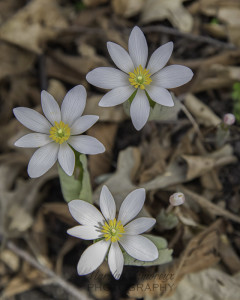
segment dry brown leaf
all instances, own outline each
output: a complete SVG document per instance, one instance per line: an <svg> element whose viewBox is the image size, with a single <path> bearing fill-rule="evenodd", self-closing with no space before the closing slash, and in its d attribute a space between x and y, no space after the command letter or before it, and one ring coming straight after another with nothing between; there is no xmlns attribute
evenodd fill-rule
<svg viewBox="0 0 240 300"><path fill-rule="evenodd" d="M86 5L88 7L93 7L103 4L107 3L109 0L83 0L84 5Z"/></svg>
<svg viewBox="0 0 240 300"><path fill-rule="evenodd" d="M69 253L79 242L79 240L75 238L70 238L68 239L67 239L63 246L58 253L56 263L56 273L61 276L62 276L63 262L64 258L68 252Z"/></svg>
<svg viewBox="0 0 240 300"><path fill-rule="evenodd" d="M157 175L161 174L165 171L166 167L166 160L167 158L170 154L170 148L161 144L160 143L163 137L158 137L155 133L149 143L145 142L142 146L142 162L141 164L135 180L141 184L148 181L152 180Z"/></svg>
<svg viewBox="0 0 240 300"><path fill-rule="evenodd" d="M140 165L140 161L141 159L139 150L135 147L130 147L122 151L121 151L118 157L117 168L116 172L104 183L110 190L114 197L116 204L117 209L118 211L125 197L131 192L137 188L132 182L133 179ZM93 201L99 205L99 198L102 186L103 185L99 185L93 194ZM144 216L149 217L149 214L144 207L138 216Z"/></svg>
<svg viewBox="0 0 240 300"><path fill-rule="evenodd" d="M0 259L11 271L16 272L17 272L18 269L20 264L20 261L18 256L10 250L6 249L5 249L1 251Z"/></svg>
<svg viewBox="0 0 240 300"><path fill-rule="evenodd" d="M171 24L176 27L181 31L186 32L191 32L193 25L193 18L190 14L184 7L182 4L183 0L146 0L144 6L142 10L142 14L140 19L143 24L146 24L155 21L163 20L168 19Z"/></svg>
<svg viewBox="0 0 240 300"><path fill-rule="evenodd" d="M8 237L17 237L22 235L33 223L32 213L42 197L40 190L43 184L48 180L56 177L57 173L55 168L53 168L47 173L40 178L23 180L22 178L17 177L23 166L26 167L25 162L21 156L16 155L15 157L11 154L8 161L0 165L0 203L1 209L0 228L0 232Z"/></svg>
<svg viewBox="0 0 240 300"><path fill-rule="evenodd" d="M167 297L173 292L174 292L177 286L180 281L185 275L190 273L199 271L211 266L215 265L220 259L217 253L218 248L220 239L219 235L223 230L222 221L218 220L209 227L191 239L181 256L173 265L165 268L164 270L164 274L172 274L172 277L165 279L161 279L157 276L150 280L141 281L137 284L142 286L142 289L140 289L135 286L129 290L128 295L132 297L142 298L147 297L143 299L156 299L156 297L163 296ZM154 290L154 286L164 287L165 285L165 289L155 288ZM162 269L163 268L159 267L159 271L155 274L161 273Z"/></svg>
<svg viewBox="0 0 240 300"><path fill-rule="evenodd" d="M106 107L108 108L98 106L98 104L102 96L98 95L90 95L88 98L85 109L84 114L92 114L97 115L100 117L100 121L113 122L121 122L127 119L128 118L126 114L124 112L123 106L121 105L116 106L112 107Z"/></svg>
<svg viewBox="0 0 240 300"><path fill-rule="evenodd" d="M207 269L200 272L189 274L181 281L173 295L167 298L169 300L184 300L188 299L209 300L239 300L240 289L239 278L230 276L226 273L220 270L212 268Z"/></svg>
<svg viewBox="0 0 240 300"><path fill-rule="evenodd" d="M204 91L214 89L218 89L226 87L231 87L234 83L239 81L240 75L240 67L236 66L225 66L218 64L212 64L214 65L210 65L207 69L204 65L202 67L197 74L191 90L195 93L202 91Z"/></svg>
<svg viewBox="0 0 240 300"><path fill-rule="evenodd" d="M126 18L128 18L136 15L141 12L142 9L144 5L145 0L112 0L112 6L115 13Z"/></svg>
<svg viewBox="0 0 240 300"><path fill-rule="evenodd" d="M25 262L24 261L23 267L20 274L19 274L11 280L3 291L1 295L3 299L9 298L29 290L33 288L33 287L40 286L43 284L46 277L43 274L43 273L31 267Z"/></svg>
<svg viewBox="0 0 240 300"><path fill-rule="evenodd" d="M17 1L13 0L10 0L6 1L0 1L0 24L4 23L7 19L13 15L17 10L21 8L21 7L24 3L24 1L22 0Z"/></svg>
<svg viewBox="0 0 240 300"><path fill-rule="evenodd" d="M50 79L48 83L48 89L47 89L49 93L53 96L58 103L60 106L67 92L66 88L65 87L60 81L54 79Z"/></svg>
<svg viewBox="0 0 240 300"><path fill-rule="evenodd" d="M180 183L186 182L190 180L194 179L206 173L210 172L214 168L223 166L231 163L235 163L237 160L236 156L231 155L215 158L208 157L200 156L201 157L193 156L189 156L185 155L182 156L185 160L187 164L182 164L182 160L179 156L169 164L164 174L158 176L152 180L148 182L141 185L141 187L145 188L147 191L151 190L155 190L163 188ZM197 162L198 169L195 171L196 163ZM202 160L206 162L206 164L202 164Z"/></svg>
<svg viewBox="0 0 240 300"><path fill-rule="evenodd" d="M196 119L198 124L206 126L206 127L213 126L215 127L221 123L221 119L212 111L210 107L205 104L192 94L187 94L185 97L184 103L187 108L190 112Z"/></svg>
<svg viewBox="0 0 240 300"><path fill-rule="evenodd" d="M221 39L227 38L228 34L227 26L226 25L218 24L206 23L208 24L203 24L203 29L208 32L211 36Z"/></svg>
<svg viewBox="0 0 240 300"><path fill-rule="evenodd" d="M54 202L56 203L44 203L42 207L44 215L53 214L57 216L61 221L72 226L76 224L76 222L72 217L69 211L68 207L66 203Z"/></svg>
<svg viewBox="0 0 240 300"><path fill-rule="evenodd" d="M240 272L240 260L237 254L232 246L230 241L227 236L228 235L222 235L221 238L221 242L219 251L223 262L226 267L231 274L235 274L238 272Z"/></svg>
<svg viewBox="0 0 240 300"><path fill-rule="evenodd" d="M4 40L36 53L39 54L43 52L45 45L47 41L56 37L59 31L67 26L67 22L61 13L58 3L58 1L54 0L49 1L47 0L33 0L30 2L20 10L13 16L2 25L0 29L0 38Z"/></svg>
<svg viewBox="0 0 240 300"><path fill-rule="evenodd" d="M178 186L179 190L185 194L187 196L193 201L197 203L202 209L208 211L212 214L216 216L220 216L225 217L229 219L238 223L240 223L240 218L239 216L232 213L231 213L220 206L212 203L204 197L190 190L183 186Z"/></svg>
<svg viewBox="0 0 240 300"><path fill-rule="evenodd" d="M29 70L32 68L35 61L36 57L35 55L24 50L20 48L18 48L10 44L9 44L2 41L0 43L0 58L1 62L0 75L0 79L2 79L8 76L19 74L20 74Z"/></svg>
<svg viewBox="0 0 240 300"><path fill-rule="evenodd" d="M220 9L225 8L233 8L238 9L239 7L238 1L234 0L220 0L222 1L216 0L210 0L212 1L206 0L198 0L198 1L193 3L190 9L189 9L191 13L195 14L198 12L200 12L208 16L216 16Z"/></svg>
<svg viewBox="0 0 240 300"><path fill-rule="evenodd" d="M87 133L91 136L95 137L100 141L102 142L105 147L106 151L104 153L97 155L93 155L89 156L88 161L89 170L91 175L92 181L94 184L94 180L97 176L108 173L111 169L112 166L111 166L113 154L113 149L115 141L115 137L117 132L118 126L118 124L114 123L97 123L97 124L89 129Z"/></svg>
<svg viewBox="0 0 240 300"><path fill-rule="evenodd" d="M31 230L26 236L26 241L34 254L38 262L39 262L43 265L48 267L48 268L52 269L52 263L48 257L48 236L46 235L47 229L47 225L46 227L43 211L43 209L40 209L37 214L34 220L33 227L32 225Z"/></svg>
<svg viewBox="0 0 240 300"><path fill-rule="evenodd" d="M216 163L215 159L207 157L199 156L186 155L182 155L182 157L186 162L188 167L187 169L186 180L189 181L202 175L208 172L214 168L216 164Z"/></svg>

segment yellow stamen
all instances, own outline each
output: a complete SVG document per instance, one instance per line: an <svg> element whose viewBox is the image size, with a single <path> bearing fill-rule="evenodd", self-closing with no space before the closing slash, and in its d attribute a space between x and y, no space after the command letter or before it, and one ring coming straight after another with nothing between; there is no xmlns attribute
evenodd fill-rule
<svg viewBox="0 0 240 300"><path fill-rule="evenodd" d="M135 69L134 68L134 72L129 72L129 80L130 84L136 88L145 89L145 86L150 84L152 81L152 79L150 77L151 75L147 69L143 69L141 65Z"/></svg>
<svg viewBox="0 0 240 300"><path fill-rule="evenodd" d="M50 132L49 130L50 136L50 138L57 143L61 144L69 139L70 135L70 129L69 125L64 123L65 122L60 121L58 124L58 122L54 122L55 126L51 127Z"/></svg>
<svg viewBox="0 0 240 300"><path fill-rule="evenodd" d="M119 240L119 239L125 231L125 230L121 222L122 221L118 221L117 223L116 217L114 220L109 220L109 223L105 222L104 226L102 228L101 232L105 234L102 236L104 236L106 240L107 241L111 239L111 242L115 242Z"/></svg>

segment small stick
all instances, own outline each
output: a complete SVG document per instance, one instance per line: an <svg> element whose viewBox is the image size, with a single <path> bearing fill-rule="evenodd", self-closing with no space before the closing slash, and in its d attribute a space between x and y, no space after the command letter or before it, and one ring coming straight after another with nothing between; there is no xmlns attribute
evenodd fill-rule
<svg viewBox="0 0 240 300"><path fill-rule="evenodd" d="M45 266L42 265L33 257L30 254L16 246L15 244L11 242L7 242L7 247L17 255L26 261L34 267L42 272L52 279L54 283L55 283L61 287L67 292L79 300L93 300L87 294L84 290L80 290L78 289L72 284L62 278L54 273L54 272Z"/></svg>
<svg viewBox="0 0 240 300"><path fill-rule="evenodd" d="M204 138L197 123L189 111L186 107L182 102L180 102L181 108L182 110L185 114L189 120L192 124L195 130L198 134L201 140L204 140Z"/></svg>

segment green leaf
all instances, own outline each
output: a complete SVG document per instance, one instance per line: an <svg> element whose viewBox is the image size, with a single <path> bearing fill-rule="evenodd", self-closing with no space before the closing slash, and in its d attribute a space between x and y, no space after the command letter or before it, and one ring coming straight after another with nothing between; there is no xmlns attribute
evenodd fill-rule
<svg viewBox="0 0 240 300"><path fill-rule="evenodd" d="M160 213L156 218L157 224L160 230L170 230L176 227L178 223L178 219L174 214L170 213L166 213L164 209L162 209Z"/></svg>
<svg viewBox="0 0 240 300"><path fill-rule="evenodd" d="M216 18L212 18L212 21L211 19L210 24L219 24L219 20Z"/></svg>
<svg viewBox="0 0 240 300"><path fill-rule="evenodd" d="M134 258L125 252L123 253L124 259L124 263L125 265L144 266L151 266L164 264L172 261L172 254L173 250L167 248L167 242L164 238L147 234L142 235L144 236L152 241L156 246L158 248L159 256L156 260L148 262L141 261Z"/></svg>
<svg viewBox="0 0 240 300"><path fill-rule="evenodd" d="M151 108L149 119L149 121L152 120L160 121L173 120L177 120L179 111L181 110L181 106L180 101L176 100L175 99L173 95L172 93L172 96L174 101L174 105L173 107L169 107L163 106L157 103L155 105L153 108Z"/></svg>
<svg viewBox="0 0 240 300"><path fill-rule="evenodd" d="M134 91L132 95L127 99L129 100L127 100L123 103L123 107L125 112L127 116L130 116L130 106L133 100L136 95L137 91L137 88L136 91Z"/></svg>
<svg viewBox="0 0 240 300"><path fill-rule="evenodd" d="M92 203L92 191L91 187L90 178L87 168L87 159L86 155L75 152L76 161L75 166L74 174L72 176L68 176L62 169L59 164L58 166L59 176L63 195L66 202L70 202L71 200L78 199L83 200L87 202Z"/></svg>

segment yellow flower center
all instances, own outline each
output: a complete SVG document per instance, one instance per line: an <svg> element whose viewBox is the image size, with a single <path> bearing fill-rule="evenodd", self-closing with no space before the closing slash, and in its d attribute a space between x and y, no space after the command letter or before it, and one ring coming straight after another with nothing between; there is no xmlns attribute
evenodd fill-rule
<svg viewBox="0 0 240 300"><path fill-rule="evenodd" d="M58 124L58 122L54 122L55 126L51 127L50 132L49 130L50 136L50 138L57 143L61 144L69 139L70 135L70 129L69 125L64 123L65 122L60 121Z"/></svg>
<svg viewBox="0 0 240 300"><path fill-rule="evenodd" d="M147 69L143 69L141 65L135 69L134 68L134 72L129 72L129 80L130 84L134 86L136 88L145 89L145 86L150 84L152 81L152 79L150 77L151 75Z"/></svg>
<svg viewBox="0 0 240 300"><path fill-rule="evenodd" d="M113 220L109 220L109 223L105 222L104 226L102 228L101 232L104 233L104 236L107 242L110 238L111 240L111 242L115 242L119 240L119 239L125 231L123 226L121 222L121 221L116 222L116 218Z"/></svg>

